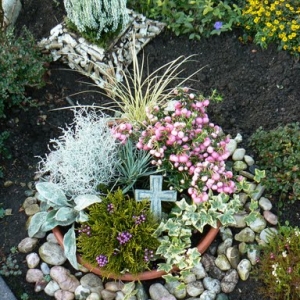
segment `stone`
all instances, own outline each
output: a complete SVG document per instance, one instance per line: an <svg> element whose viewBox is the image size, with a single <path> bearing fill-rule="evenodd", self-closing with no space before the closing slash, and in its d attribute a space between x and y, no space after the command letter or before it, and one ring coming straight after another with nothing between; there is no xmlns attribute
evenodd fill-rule
<svg viewBox="0 0 300 300"><path fill-rule="evenodd" d="M217 294L221 292L221 285L219 280L209 277L205 277L203 280L203 285L205 289L214 293Z"/></svg>
<svg viewBox="0 0 300 300"><path fill-rule="evenodd" d="M185 284L196 281L196 275L192 273L190 274L189 274L185 276L183 281L185 282L183 283L187 283Z"/></svg>
<svg viewBox="0 0 300 300"><path fill-rule="evenodd" d="M50 269L48 265L44 262L42 262L40 266L40 268L44 275L49 275L50 273Z"/></svg>
<svg viewBox="0 0 300 300"><path fill-rule="evenodd" d="M43 280L36 282L34 289L35 292L38 293L44 290L48 283L45 279L41 279Z"/></svg>
<svg viewBox="0 0 300 300"><path fill-rule="evenodd" d="M168 298L166 299L171 300L173 296L173 299L176 300L176 298L172 295L169 292L163 285L159 283L154 283L156 284L152 284L149 289L149 293L152 300L161 300L164 298Z"/></svg>
<svg viewBox="0 0 300 300"><path fill-rule="evenodd" d="M96 293L92 292L94 293L92 293L85 299L88 300L101 300L100 296Z"/></svg>
<svg viewBox="0 0 300 300"><path fill-rule="evenodd" d="M122 290L124 287L124 283L120 281L110 281L105 284L105 289L112 292L116 292Z"/></svg>
<svg viewBox="0 0 300 300"><path fill-rule="evenodd" d="M240 253L236 246L232 247L231 247L226 250L226 256L231 266L236 269L238 264L239 264L240 260Z"/></svg>
<svg viewBox="0 0 300 300"><path fill-rule="evenodd" d="M16 22L17 19L22 8L22 5L20 0L2 0L2 6L4 14L4 22L7 27L13 27Z"/></svg>
<svg viewBox="0 0 300 300"><path fill-rule="evenodd" d="M243 140L242 136L239 132L234 139L237 143L241 143Z"/></svg>
<svg viewBox="0 0 300 300"><path fill-rule="evenodd" d="M165 284L165 286L170 293L176 297L176 299L185 299L186 295L186 288L180 289L178 289L178 287L180 284L180 282L178 281L173 281L175 282L170 282Z"/></svg>
<svg viewBox="0 0 300 300"><path fill-rule="evenodd" d="M202 255L201 260L202 263L206 272L207 272L210 277L220 280L224 277L225 273L218 268L215 264L215 260L216 258L205 253L205 254Z"/></svg>
<svg viewBox="0 0 300 300"><path fill-rule="evenodd" d="M191 271L194 275L195 273L196 279L201 279L207 276L207 274L201 262L197 263L191 270Z"/></svg>
<svg viewBox="0 0 300 300"><path fill-rule="evenodd" d="M144 288L142 283L138 282L137 281L135 288L137 292L136 295L137 300L148 300L148 296Z"/></svg>
<svg viewBox="0 0 300 300"><path fill-rule="evenodd" d="M57 290L54 294L55 299L58 300L73 300L75 298L74 293L64 290Z"/></svg>
<svg viewBox="0 0 300 300"><path fill-rule="evenodd" d="M228 296L226 294L222 293L221 293L217 295L215 299L216 300L229 300Z"/></svg>
<svg viewBox="0 0 300 300"><path fill-rule="evenodd" d="M35 268L38 265L40 261L40 256L39 258L38 254L33 252L34 253L31 253L26 256L26 260L28 268L33 269L31 268Z"/></svg>
<svg viewBox="0 0 300 300"><path fill-rule="evenodd" d="M225 253L227 248L231 247L233 242L233 238L231 237L227 238L226 240L219 244L217 251L218 254L223 254Z"/></svg>
<svg viewBox="0 0 300 300"><path fill-rule="evenodd" d="M39 281L42 281L43 279L43 274L41 270L37 269L28 269L27 273L26 274L26 281L31 283L35 283Z"/></svg>
<svg viewBox="0 0 300 300"><path fill-rule="evenodd" d="M260 215L258 215L255 219L254 221L247 225L249 225L249 226L254 232L259 233L264 229L266 228L266 224L267 224L265 219Z"/></svg>
<svg viewBox="0 0 300 300"><path fill-rule="evenodd" d="M79 285L76 289L74 293L75 295L76 300L86 300L86 299L90 294L91 292L89 288L85 287L84 287L81 285Z"/></svg>
<svg viewBox="0 0 300 300"><path fill-rule="evenodd" d="M233 234L230 228L226 227L220 227L220 229L219 233L221 237L222 241L224 241L228 238L233 238Z"/></svg>
<svg viewBox="0 0 300 300"><path fill-rule="evenodd" d="M242 161L244 158L244 154L245 156L246 150L243 148L237 148L232 155L232 160L237 161Z"/></svg>
<svg viewBox="0 0 300 300"><path fill-rule="evenodd" d="M40 208L38 204L30 204L32 205L28 205L25 209L25 214L28 216L32 216L36 214L36 213L40 211Z"/></svg>
<svg viewBox="0 0 300 300"><path fill-rule="evenodd" d="M233 165L233 169L238 172L238 171L245 170L246 170L248 166L247 165L245 162L241 161L235 161Z"/></svg>
<svg viewBox="0 0 300 300"><path fill-rule="evenodd" d="M104 289L102 281L100 277L92 273L87 273L89 274L85 274L80 280L80 284L84 287L85 287L89 288L91 292L96 293L100 296L101 295L101 291Z"/></svg>
<svg viewBox="0 0 300 300"><path fill-rule="evenodd" d="M251 269L251 263L248 259L244 259L242 260L241 260L237 267L237 271L239 275L240 279L244 281L248 279Z"/></svg>
<svg viewBox="0 0 300 300"><path fill-rule="evenodd" d="M238 248L240 253L242 254L246 254L248 249L247 250L248 246L245 242L241 242L240 244L239 242Z"/></svg>
<svg viewBox="0 0 300 300"><path fill-rule="evenodd" d="M60 288L57 282L53 280L51 280L46 286L44 290L45 293L50 296L54 296L55 292L60 289Z"/></svg>
<svg viewBox="0 0 300 300"><path fill-rule="evenodd" d="M259 205L261 209L266 210L271 210L272 208L272 204L270 200L264 197L261 197L258 202Z"/></svg>
<svg viewBox="0 0 300 300"><path fill-rule="evenodd" d="M61 266L53 266L50 271L50 275L52 279L56 281L62 290L69 291L73 293L80 284L80 283L76 277L74 275L70 274L70 271L65 268Z"/></svg>
<svg viewBox="0 0 300 300"><path fill-rule="evenodd" d="M211 291L206 290L200 295L199 300L214 300L216 298L216 294L215 293Z"/></svg>
<svg viewBox="0 0 300 300"><path fill-rule="evenodd" d="M229 157L230 156L233 154L237 147L237 144L236 140L232 139L230 139L228 143L226 145L226 149L229 153Z"/></svg>
<svg viewBox="0 0 300 300"><path fill-rule="evenodd" d="M264 218L269 224L273 225L277 225L278 223L278 217L270 211L266 210L263 213Z"/></svg>
<svg viewBox="0 0 300 300"><path fill-rule="evenodd" d="M258 184L255 190L255 192L252 196L253 201L254 200L256 200L260 199L260 198L264 192L265 191L265 187L261 184Z"/></svg>
<svg viewBox="0 0 300 300"><path fill-rule="evenodd" d="M187 284L186 289L188 295L193 297L197 297L198 296L204 292L204 288L202 282L200 281L196 281Z"/></svg>
<svg viewBox="0 0 300 300"><path fill-rule="evenodd" d="M250 166L254 165L255 161L254 160L251 156L247 155L244 155L244 160L248 166Z"/></svg>
<svg viewBox="0 0 300 300"><path fill-rule="evenodd" d="M255 240L255 234L253 230L247 227L246 227L237 234L235 236L235 240L238 241L242 242L251 243Z"/></svg>
<svg viewBox="0 0 300 300"><path fill-rule="evenodd" d="M18 245L18 251L22 253L27 253L32 252L32 251L36 246L38 242L38 239L36 238L25 237Z"/></svg>
<svg viewBox="0 0 300 300"><path fill-rule="evenodd" d="M27 197L24 202L22 206L23 206L24 210L25 209L29 206L35 204L37 204L37 199L34 197Z"/></svg>
<svg viewBox="0 0 300 300"><path fill-rule="evenodd" d="M54 234L53 233L49 233L46 238L47 242L54 243L55 244L59 244Z"/></svg>
<svg viewBox="0 0 300 300"><path fill-rule="evenodd" d="M60 245L52 243L46 242L39 248L39 254L42 260L48 264L56 266L59 266L65 263L67 259L65 256L64 251Z"/></svg>
<svg viewBox="0 0 300 300"><path fill-rule="evenodd" d="M260 252L258 248L256 247L251 247L247 249L247 257L251 263L252 265L256 265L258 261L260 254Z"/></svg>
<svg viewBox="0 0 300 300"><path fill-rule="evenodd" d="M221 282L221 288L222 292L227 293L231 293L235 288L239 280L239 276L237 271L234 269L230 269L232 270L228 270L225 275Z"/></svg>
<svg viewBox="0 0 300 300"><path fill-rule="evenodd" d="M246 204L247 200L249 199L249 195L246 193L242 192L238 194L240 202L242 206Z"/></svg>
<svg viewBox="0 0 300 300"><path fill-rule="evenodd" d="M13 181L7 180L9 181L5 181L3 185L6 189L7 188L13 185L15 183Z"/></svg>
<svg viewBox="0 0 300 300"><path fill-rule="evenodd" d="M260 233L259 237L262 242L266 244L268 244L270 239L272 239L272 236L276 235L277 233L278 235L278 232L276 228L266 228Z"/></svg>
<svg viewBox="0 0 300 300"><path fill-rule="evenodd" d="M231 265L227 258L225 254L221 254L219 255L218 255L215 261L215 265L221 270L224 271L228 271L231 267Z"/></svg>
<svg viewBox="0 0 300 300"><path fill-rule="evenodd" d="M101 291L101 298L104 300L114 300L117 294L115 293L117 292L112 292L105 289Z"/></svg>

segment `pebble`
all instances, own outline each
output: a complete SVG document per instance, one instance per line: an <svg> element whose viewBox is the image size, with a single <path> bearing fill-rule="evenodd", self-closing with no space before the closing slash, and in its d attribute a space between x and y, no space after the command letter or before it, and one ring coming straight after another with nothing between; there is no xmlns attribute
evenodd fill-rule
<svg viewBox="0 0 300 300"><path fill-rule="evenodd" d="M13 181L7 180L9 181L5 181L3 185L6 189L7 188L13 185L15 183Z"/></svg>
<svg viewBox="0 0 300 300"><path fill-rule="evenodd" d="M28 268L32 269L36 267L39 263L40 262L40 258L37 253L33 253L35 252L31 253L26 256L26 260Z"/></svg>
<svg viewBox="0 0 300 300"><path fill-rule="evenodd" d="M246 170L248 167L246 163L242 161L235 161L233 165L233 169L236 171Z"/></svg>
<svg viewBox="0 0 300 300"><path fill-rule="evenodd" d="M256 191L254 195L252 195L253 200L259 200L265 190L265 187L263 185L259 184L258 184L256 188Z"/></svg>
<svg viewBox="0 0 300 300"><path fill-rule="evenodd" d="M233 216L235 220L235 224L232 225L232 227L239 228L245 228L246 226L245 218L248 214L244 212L239 212L241 213L237 213L233 215Z"/></svg>
<svg viewBox="0 0 300 300"><path fill-rule="evenodd" d="M277 225L278 223L278 217L270 211L266 210L263 213L263 215L265 219L269 224L273 225Z"/></svg>
<svg viewBox="0 0 300 300"><path fill-rule="evenodd" d="M205 289L214 293L217 294L221 292L221 284L219 280L209 277L205 277L203 280L203 285Z"/></svg>
<svg viewBox="0 0 300 300"><path fill-rule="evenodd" d="M177 281L173 281L175 282L170 282L165 284L165 286L170 293L176 297L176 299L185 299L187 293L186 288L180 289L178 289L178 286L181 284ZM195 282L197 281L193 281L193 284ZM188 283L188 284L192 283L192 282ZM193 275L195 276L194 273Z"/></svg>
<svg viewBox="0 0 300 300"><path fill-rule="evenodd" d="M154 283L156 284L152 284L149 289L149 293L152 300L162 300L163 298L167 300L176 300L176 298L172 295L169 292L161 283Z"/></svg>
<svg viewBox="0 0 300 300"><path fill-rule="evenodd" d="M28 205L25 209L25 214L28 216L32 216L36 214L36 213L40 211L40 208L38 204L30 204L32 205Z"/></svg>
<svg viewBox="0 0 300 300"><path fill-rule="evenodd" d="M236 246L232 247L229 247L226 251L226 256L231 266L236 269L238 264L240 261L240 255L239 251Z"/></svg>
<svg viewBox="0 0 300 300"><path fill-rule="evenodd" d="M61 289L71 292L75 292L76 288L80 285L80 283L76 277L70 273L70 271L65 268L61 266L53 266L50 271L50 274L51 278L57 282Z"/></svg>
<svg viewBox="0 0 300 300"><path fill-rule="evenodd" d="M228 143L226 145L226 149L229 153L229 157L230 156L233 154L237 147L237 144L236 140L232 139L230 139Z"/></svg>
<svg viewBox="0 0 300 300"><path fill-rule="evenodd" d="M201 281L194 281L196 282L192 282L188 284L187 285L186 290L188 295L193 297L197 297L198 296L204 292L204 287Z"/></svg>
<svg viewBox="0 0 300 300"><path fill-rule="evenodd" d="M46 242L39 248L39 254L42 260L47 263L51 265L57 266L61 265L65 263L67 259L64 254L64 250L57 244Z"/></svg>
<svg viewBox="0 0 300 300"><path fill-rule="evenodd" d="M200 295L199 300L214 300L216 298L216 294L211 291L206 290Z"/></svg>
<svg viewBox="0 0 300 300"><path fill-rule="evenodd" d="M237 267L237 271L239 275L240 279L244 281L248 279L251 269L251 264L249 260L247 259L242 259L238 265Z"/></svg>
<svg viewBox="0 0 300 300"><path fill-rule="evenodd" d="M249 225L249 226L254 232L259 233L264 229L266 228L266 223L267 225L265 218L260 215L258 215L256 219L252 222Z"/></svg>
<svg viewBox="0 0 300 300"><path fill-rule="evenodd" d="M231 267L231 265L227 258L225 254L222 254L218 255L218 256L215 261L215 264L220 270L224 271L228 271Z"/></svg>
<svg viewBox="0 0 300 300"><path fill-rule="evenodd" d="M120 281L110 281L105 284L105 289L112 292L116 292L122 290L124 286L124 283Z"/></svg>
<svg viewBox="0 0 300 300"><path fill-rule="evenodd" d="M57 290L54 294L55 299L58 300L73 300L75 297L73 293L65 290Z"/></svg>
<svg viewBox="0 0 300 300"><path fill-rule="evenodd" d="M251 263L252 265L256 265L259 258L260 252L258 248L256 247L251 247L253 248L248 248L247 251L247 257Z"/></svg>
<svg viewBox="0 0 300 300"><path fill-rule="evenodd" d="M22 253L28 253L30 252L37 246L38 240L39 239L35 238L25 237L18 245L18 251Z"/></svg>
<svg viewBox="0 0 300 300"><path fill-rule="evenodd" d="M29 269L26 274L26 281L31 283L35 283L42 280L43 278L43 274L41 270L37 269Z"/></svg>
<svg viewBox="0 0 300 300"><path fill-rule="evenodd" d="M42 262L40 266L41 270L42 271L44 275L49 275L50 273L50 269L47 263L43 262Z"/></svg>
<svg viewBox="0 0 300 300"><path fill-rule="evenodd" d="M243 148L237 148L232 155L232 160L237 161L242 161L244 158L244 154L245 156L246 150Z"/></svg>
<svg viewBox="0 0 300 300"><path fill-rule="evenodd" d="M96 293L93 293L93 292L85 299L88 300L101 300L100 296Z"/></svg>
<svg viewBox="0 0 300 300"><path fill-rule="evenodd" d="M60 289L60 288L57 282L53 280L51 280L46 286L44 290L45 293L50 296L54 296L55 292Z"/></svg>
<svg viewBox="0 0 300 300"><path fill-rule="evenodd" d="M238 272L234 269L230 269L232 270L227 271L224 277L221 282L221 288L222 292L227 293L231 293L235 288L238 282L239 278Z"/></svg>
<svg viewBox="0 0 300 300"><path fill-rule="evenodd" d="M207 276L207 274L201 262L200 262L194 266L191 271L194 275L195 273L196 279L198 279L198 280L203 278Z"/></svg>
<svg viewBox="0 0 300 300"><path fill-rule="evenodd" d="M269 240L273 237L271 236L278 233L277 229L273 228L267 228L265 229L261 232L259 236L260 240L267 244L269 243Z"/></svg>
<svg viewBox="0 0 300 300"><path fill-rule="evenodd" d="M76 289L74 293L75 295L76 300L86 300L86 299L90 294L91 292L89 288L85 287L84 287L81 285L79 285Z"/></svg>
<svg viewBox="0 0 300 300"><path fill-rule="evenodd" d="M248 166L250 166L254 165L255 161L254 160L251 156L247 155L245 155L244 158L244 160Z"/></svg>
<svg viewBox="0 0 300 300"><path fill-rule="evenodd" d="M223 254L225 253L227 248L231 247L233 242L233 238L231 237L227 238L226 240L219 244L217 251L217 254Z"/></svg>
<svg viewBox="0 0 300 300"><path fill-rule="evenodd" d="M272 208L272 204L270 200L264 197L261 197L258 202L259 206L264 210L271 210Z"/></svg>
<svg viewBox="0 0 300 300"><path fill-rule="evenodd" d="M248 227L242 229L239 233L235 235L235 240L238 241L242 242L251 243L255 240L255 234L253 230Z"/></svg>

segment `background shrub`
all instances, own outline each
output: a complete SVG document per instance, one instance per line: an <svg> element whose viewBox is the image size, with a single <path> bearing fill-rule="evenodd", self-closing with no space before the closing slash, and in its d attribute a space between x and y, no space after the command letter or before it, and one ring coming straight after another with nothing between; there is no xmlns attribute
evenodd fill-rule
<svg viewBox="0 0 300 300"><path fill-rule="evenodd" d="M22 33L20 37L15 37L15 36L12 30L0 31L0 110L0 118L6 117L4 110L13 106L23 107L24 102L30 102L30 100L24 95L26 86L31 86L40 87L44 85L42 77L45 71L44 65L47 60L47 58L42 55L37 47L33 35L25 28L23 28Z"/></svg>
<svg viewBox="0 0 300 300"><path fill-rule="evenodd" d="M299 123L292 123L285 126L281 126L268 132L263 130L262 128L258 129L252 136L250 140L250 144L256 152L258 156L258 163L260 167L266 171L267 176L262 181L270 191L275 194L280 194L280 199L287 197L290 201L300 200L300 128Z"/></svg>

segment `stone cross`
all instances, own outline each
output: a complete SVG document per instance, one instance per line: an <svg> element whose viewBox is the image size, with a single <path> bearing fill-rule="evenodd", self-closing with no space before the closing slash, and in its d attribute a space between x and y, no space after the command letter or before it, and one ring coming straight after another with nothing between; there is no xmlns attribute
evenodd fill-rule
<svg viewBox="0 0 300 300"><path fill-rule="evenodd" d="M154 215L154 216L157 220L161 220L162 210L161 202L163 201L170 202L175 202L177 199L177 192L172 190L162 191L163 177L164 176L158 175L151 175L150 178L150 190L138 190L140 189L135 190L135 197L136 201L148 200L148 198L151 202L150 207L150 209Z"/></svg>

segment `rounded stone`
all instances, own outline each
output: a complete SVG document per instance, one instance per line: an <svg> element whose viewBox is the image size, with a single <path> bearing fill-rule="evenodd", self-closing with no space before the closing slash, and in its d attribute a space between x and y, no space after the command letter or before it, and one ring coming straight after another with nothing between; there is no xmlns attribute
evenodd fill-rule
<svg viewBox="0 0 300 300"><path fill-rule="evenodd" d="M59 266L65 263L67 259L65 256L64 251L60 245L52 243L46 242L39 248L39 254L42 260L48 264L56 266Z"/></svg>
<svg viewBox="0 0 300 300"><path fill-rule="evenodd" d="M230 139L228 143L226 145L226 149L229 153L229 157L230 156L233 154L237 147L237 143L234 139Z"/></svg>
<svg viewBox="0 0 300 300"><path fill-rule="evenodd" d="M51 280L46 286L44 290L45 293L50 296L54 296L55 292L60 289L60 288L57 282L53 280Z"/></svg>
<svg viewBox="0 0 300 300"><path fill-rule="evenodd" d="M51 268L50 273L51 278L57 282L62 290L70 291L71 292L75 292L76 289L80 284L79 280L73 275L69 273L71 272L65 268L61 266L55 266Z"/></svg>
<svg viewBox="0 0 300 300"><path fill-rule="evenodd" d="M232 267L232 268L236 269L238 264L239 264L240 260L240 253L236 246L228 248L226 252L226 256L229 262Z"/></svg>
<svg viewBox="0 0 300 300"><path fill-rule="evenodd" d="M264 197L261 197L258 202L259 206L264 210L271 210L272 208L272 204L270 200Z"/></svg>
<svg viewBox="0 0 300 300"><path fill-rule="evenodd" d="M226 252L227 248L231 247L233 242L233 241L232 237L227 238L226 240L219 244L217 251L218 254L224 254Z"/></svg>
<svg viewBox="0 0 300 300"><path fill-rule="evenodd" d="M41 270L37 269L29 269L26 274L26 281L31 283L35 283L41 281L42 281L43 277L43 274Z"/></svg>
<svg viewBox="0 0 300 300"><path fill-rule="evenodd" d="M38 265L40 261L40 256L39 258L38 254L33 252L34 253L31 253L26 256L26 260L28 268L33 269L31 268L35 268Z"/></svg>
<svg viewBox="0 0 300 300"><path fill-rule="evenodd" d="M237 271L234 269L232 269L227 272L226 273L224 277L221 282L221 288L222 292L227 293L231 293L235 288L239 280L239 276Z"/></svg>
<svg viewBox="0 0 300 300"><path fill-rule="evenodd" d="M196 279L201 279L207 276L207 274L201 262L197 263L191 270L191 271L194 275L195 273Z"/></svg>
<svg viewBox="0 0 300 300"><path fill-rule="evenodd" d="M211 291L206 290L200 295L199 300L215 300L216 296L216 294L215 293Z"/></svg>
<svg viewBox="0 0 300 300"><path fill-rule="evenodd" d="M205 277L203 280L203 285L205 289L214 293L217 294L221 292L221 285L219 280L209 277Z"/></svg>
<svg viewBox="0 0 300 300"><path fill-rule="evenodd" d="M278 217L270 211L266 210L263 213L263 215L265 219L269 224L273 225L277 225L278 223Z"/></svg>
<svg viewBox="0 0 300 300"><path fill-rule="evenodd" d="M242 260L241 260L237 267L237 271L239 275L240 279L244 281L248 279L251 269L251 263L248 259L244 259Z"/></svg>
<svg viewBox="0 0 300 300"><path fill-rule="evenodd" d="M58 300L73 300L75 297L74 293L64 290L57 290L54 294L55 299Z"/></svg>
<svg viewBox="0 0 300 300"><path fill-rule="evenodd" d="M32 216L39 212L40 210L40 208L38 204L31 204L33 205L28 205L25 209L25 214L28 216Z"/></svg>
<svg viewBox="0 0 300 300"><path fill-rule="evenodd" d="M232 160L237 161L242 161L244 158L244 154L245 156L246 150L243 148L237 148L232 155Z"/></svg>
<svg viewBox="0 0 300 300"><path fill-rule="evenodd" d="M105 289L109 291L114 292L121 291L123 289L124 285L124 283L120 281L110 281L105 284Z"/></svg>
<svg viewBox="0 0 300 300"><path fill-rule="evenodd" d="M169 292L163 285L159 283L154 283L156 284L152 284L149 289L149 293L152 300L161 300L164 298L172 299L171 298L173 297L174 300L176 300L176 298L172 295ZM168 297L172 297L170 298Z"/></svg>
<svg viewBox="0 0 300 300"><path fill-rule="evenodd" d="M36 238L25 237L18 245L18 251L22 253L25 253L32 252L32 251L36 246L38 242L38 239Z"/></svg>
<svg viewBox="0 0 300 300"><path fill-rule="evenodd" d="M233 169L238 172L238 171L245 170L248 168L247 164L245 162L241 161L235 161L233 165Z"/></svg>
<svg viewBox="0 0 300 300"><path fill-rule="evenodd" d="M258 261L260 254L260 252L258 248L256 247L252 247L247 249L247 257L251 263L252 265L256 265Z"/></svg>
<svg viewBox="0 0 300 300"><path fill-rule="evenodd" d="M192 282L188 284L187 283L186 290L188 295L193 297L197 297L198 296L204 292L204 288L202 282L200 281L194 281L196 282Z"/></svg>
<svg viewBox="0 0 300 300"><path fill-rule="evenodd" d="M238 241L242 242L251 243L255 240L255 234L253 230L247 227L246 227L237 234L235 236L235 240Z"/></svg>
<svg viewBox="0 0 300 300"><path fill-rule="evenodd" d="M266 220L260 215L258 215L253 222L250 223L249 226L254 232L259 233L264 229L266 228Z"/></svg>
<svg viewBox="0 0 300 300"><path fill-rule="evenodd" d="M227 258L225 254L221 254L216 258L215 263L218 268L223 271L228 271L231 267L231 265Z"/></svg>
<svg viewBox="0 0 300 300"><path fill-rule="evenodd" d="M100 300L101 299L99 295L98 294L93 292L94 293L92 293L85 299L88 300Z"/></svg>
<svg viewBox="0 0 300 300"><path fill-rule="evenodd" d="M76 300L86 300L86 299L90 294L91 292L89 288L85 287L84 287L81 285L79 285L76 289L74 293L75 295Z"/></svg>
<svg viewBox="0 0 300 300"><path fill-rule="evenodd" d="M272 235L273 236L278 234L278 232L276 228L266 228L260 233L259 237L262 242L266 244L268 244L270 239L272 239Z"/></svg>
<svg viewBox="0 0 300 300"><path fill-rule="evenodd" d="M248 166L250 166L254 165L255 161L254 160L251 156L247 155L244 156L244 161L246 162Z"/></svg>

